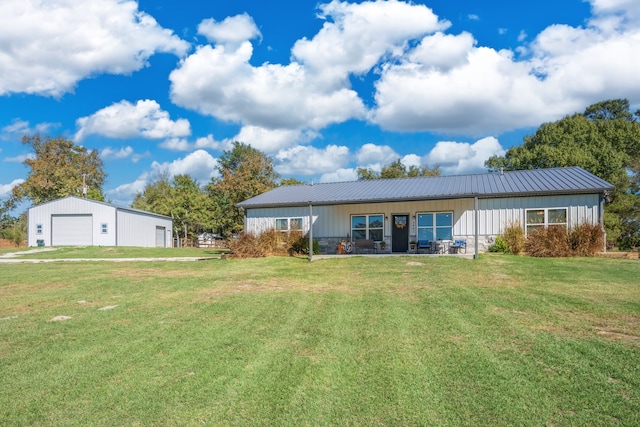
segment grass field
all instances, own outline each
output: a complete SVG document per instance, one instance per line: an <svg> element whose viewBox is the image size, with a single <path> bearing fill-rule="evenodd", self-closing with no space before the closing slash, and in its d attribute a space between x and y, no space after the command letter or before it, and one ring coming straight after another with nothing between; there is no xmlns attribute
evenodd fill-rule
<svg viewBox="0 0 640 427"><path fill-rule="evenodd" d="M593 258L542 259L485 254L477 260L421 257L346 257L308 262L302 258L232 259L183 263L143 262L84 262L40 264L0 264L0 425L5 426L219 426L373 426L513 426L640 425L640 262L636 260Z"/></svg>

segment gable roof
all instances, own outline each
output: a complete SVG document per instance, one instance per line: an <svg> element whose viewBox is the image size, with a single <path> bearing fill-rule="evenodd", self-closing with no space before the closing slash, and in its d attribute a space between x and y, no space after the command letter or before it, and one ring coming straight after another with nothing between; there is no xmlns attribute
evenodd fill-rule
<svg viewBox="0 0 640 427"><path fill-rule="evenodd" d="M481 198L565 194L603 193L614 189L614 186L579 167L568 167L500 172L451 176L422 177L373 180L364 180L344 182L282 186L237 204L237 206L245 209L268 207L347 204L467 198L476 197Z"/></svg>
<svg viewBox="0 0 640 427"><path fill-rule="evenodd" d="M48 205L46 204L54 203L69 199L75 199L86 203L90 203L97 204L109 207L114 209L117 211L125 211L153 216L162 218L172 220L172 218L164 215L148 211L115 205L105 202L71 195L46 202L30 207L29 210L43 206Z"/></svg>

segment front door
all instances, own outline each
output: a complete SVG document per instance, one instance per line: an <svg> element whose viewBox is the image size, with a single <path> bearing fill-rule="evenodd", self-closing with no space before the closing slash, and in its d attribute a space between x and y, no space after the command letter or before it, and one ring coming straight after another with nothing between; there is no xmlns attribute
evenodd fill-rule
<svg viewBox="0 0 640 427"><path fill-rule="evenodd" d="M405 252L408 250L409 236L409 215L392 215L392 252Z"/></svg>

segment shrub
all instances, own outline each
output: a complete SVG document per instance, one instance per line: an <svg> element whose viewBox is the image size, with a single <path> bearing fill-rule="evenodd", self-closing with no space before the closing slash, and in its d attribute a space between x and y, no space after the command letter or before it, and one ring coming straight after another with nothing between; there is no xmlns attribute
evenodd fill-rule
<svg viewBox="0 0 640 427"><path fill-rule="evenodd" d="M574 254L578 256L593 256L597 253L602 251L604 243L604 235L601 226L587 223L583 223L573 228L569 234L569 243Z"/></svg>
<svg viewBox="0 0 640 427"><path fill-rule="evenodd" d="M495 241L493 245L489 246L488 250L490 251L488 252L498 252L505 253L509 250L507 244L503 238L499 235L500 236L497 236Z"/></svg>
<svg viewBox="0 0 640 427"><path fill-rule="evenodd" d="M514 221L507 224L502 235L502 239L505 243L507 248L507 253L517 254L521 253L524 249L525 245L525 238L524 231L519 221Z"/></svg>
<svg viewBox="0 0 640 427"><path fill-rule="evenodd" d="M529 234L525 243L525 249L530 256L539 257L565 257L574 255L570 245L566 227L562 226L551 226L547 228L543 227L539 227Z"/></svg>
<svg viewBox="0 0 640 427"><path fill-rule="evenodd" d="M301 254L308 255L309 251L309 240L308 236L300 236L292 242L289 251L289 255L294 255ZM313 254L319 254L320 250L319 243L316 239L313 242Z"/></svg>
<svg viewBox="0 0 640 427"><path fill-rule="evenodd" d="M241 233L238 238L229 242L229 247L232 257L243 258L250 258L272 256L281 256L301 254L308 254L308 237L303 236L301 231L295 231L283 232L270 229L258 235L247 233ZM319 243L314 241L313 253L319 253Z"/></svg>

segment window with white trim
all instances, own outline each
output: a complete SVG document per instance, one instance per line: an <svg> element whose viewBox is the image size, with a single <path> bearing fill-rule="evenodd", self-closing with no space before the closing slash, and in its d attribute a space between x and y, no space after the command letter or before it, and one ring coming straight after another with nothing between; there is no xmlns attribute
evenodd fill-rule
<svg viewBox="0 0 640 427"><path fill-rule="evenodd" d="M562 226L567 227L567 208L542 208L540 209L530 209L526 210L526 231L528 235L537 228L553 226Z"/></svg>
<svg viewBox="0 0 640 427"><path fill-rule="evenodd" d="M108 232L108 224L106 223L102 223L101 226L101 233L103 234L107 234Z"/></svg>
<svg viewBox="0 0 640 427"><path fill-rule="evenodd" d="M302 231L302 218L276 218L276 230L285 232L286 231Z"/></svg>
<svg viewBox="0 0 640 427"><path fill-rule="evenodd" d="M36 224L36 234L38 235L42 235L43 233L43 225L41 224Z"/></svg>
<svg viewBox="0 0 640 427"><path fill-rule="evenodd" d="M384 225L384 215L380 214L375 214L371 215L353 215L351 218L351 235L353 240L357 240L361 239L379 241L383 241Z"/></svg>
<svg viewBox="0 0 640 427"><path fill-rule="evenodd" d="M418 240L427 240L431 241L436 240L452 240L453 234L453 212L426 212L426 213L417 213L417 232Z"/></svg>

